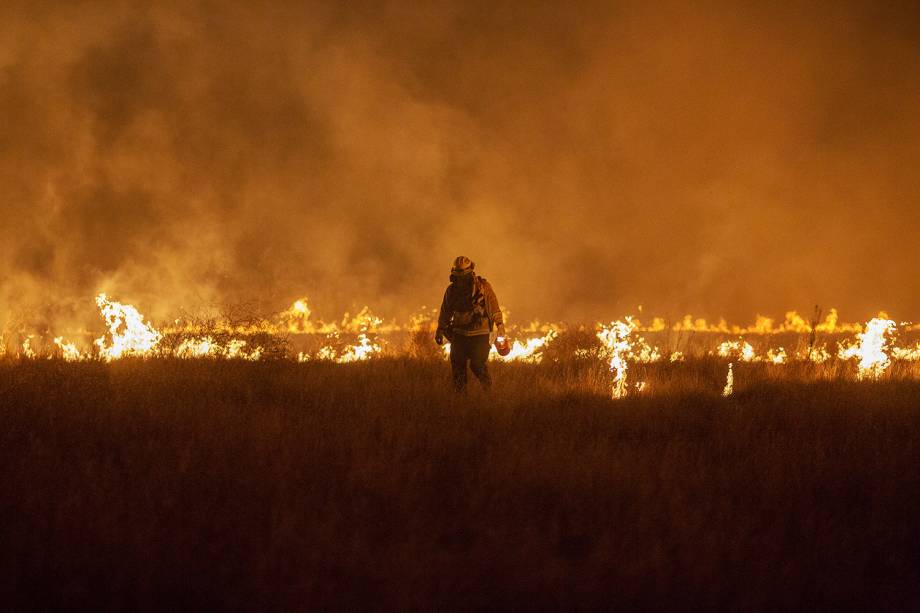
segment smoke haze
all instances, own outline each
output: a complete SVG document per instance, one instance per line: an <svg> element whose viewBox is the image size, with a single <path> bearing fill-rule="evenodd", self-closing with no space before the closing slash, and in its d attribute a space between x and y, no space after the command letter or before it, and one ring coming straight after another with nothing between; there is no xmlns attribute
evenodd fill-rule
<svg viewBox="0 0 920 613"><path fill-rule="evenodd" d="M676 316L687 312L741 322L820 304L858 320L884 308L900 319L920 316L915 270L916 235L920 229L920 5L914 2L831 3L806 9L800 3L416 2L131 2L41 3L11 1L0 7L0 318L28 317L76 323L95 312L91 297L103 290L161 320L183 309L252 301L278 311L303 294L328 318L367 303L383 315L401 317L440 300L453 256L469 255L516 319L610 320L645 304L646 312Z"/></svg>

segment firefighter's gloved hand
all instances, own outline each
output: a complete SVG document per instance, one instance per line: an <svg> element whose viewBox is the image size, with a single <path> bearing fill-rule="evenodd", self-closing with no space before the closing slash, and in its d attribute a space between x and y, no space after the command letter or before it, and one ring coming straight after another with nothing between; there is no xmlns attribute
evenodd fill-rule
<svg viewBox="0 0 920 613"><path fill-rule="evenodd" d="M443 345L445 341L445 336L442 330L438 329L436 332L435 336L435 340L436 344L441 345Z"/></svg>
<svg viewBox="0 0 920 613"><path fill-rule="evenodd" d="M505 327L502 323L497 326L497 336L500 337L504 337L506 336L506 332Z"/></svg>

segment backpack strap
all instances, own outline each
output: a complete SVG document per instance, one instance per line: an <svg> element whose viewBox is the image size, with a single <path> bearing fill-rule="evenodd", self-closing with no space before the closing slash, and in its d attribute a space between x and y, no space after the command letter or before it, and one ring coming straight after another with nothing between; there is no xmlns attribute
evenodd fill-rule
<svg viewBox="0 0 920 613"><path fill-rule="evenodd" d="M488 309L486 303L486 299L482 282L485 281L482 277L477 276L474 280L472 301L474 310L480 310L482 315L488 318Z"/></svg>

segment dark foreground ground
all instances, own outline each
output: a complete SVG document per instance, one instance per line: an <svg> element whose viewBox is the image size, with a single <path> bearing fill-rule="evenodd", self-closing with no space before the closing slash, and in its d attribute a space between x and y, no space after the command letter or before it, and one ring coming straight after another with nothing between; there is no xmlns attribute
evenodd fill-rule
<svg viewBox="0 0 920 613"><path fill-rule="evenodd" d="M0 607L6 610L45 607L76 609L517 609L796 609L815 608L905 610L920 608L920 383L905 380L871 383L746 378L739 368L734 397L720 398L724 366L706 363L682 365L688 382L683 388L672 373L659 374L662 393L614 402L599 392L598 373L521 364L499 368L495 393L456 399L443 390L445 364L390 360L344 367L324 364L161 361L100 365L47 361L0 364Z"/></svg>

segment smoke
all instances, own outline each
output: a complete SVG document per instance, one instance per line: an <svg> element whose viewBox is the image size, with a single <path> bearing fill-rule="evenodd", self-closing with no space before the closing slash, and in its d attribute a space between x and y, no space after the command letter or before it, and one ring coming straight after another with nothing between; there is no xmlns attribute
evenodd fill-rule
<svg viewBox="0 0 920 613"><path fill-rule="evenodd" d="M560 3L116 2L5 4L0 11L0 243L0 319L25 318L37 325L81 325L93 312L92 296L100 291L133 303L157 319L173 318L179 311L248 302L276 311L305 294L326 317L366 304L391 317L438 303L454 255L469 255L517 320L533 317L593 320L616 317L643 304L647 311L675 315L687 312L742 321L822 303L858 320L884 308L905 319L920 311L920 298L912 285L920 173L920 25L920 10L915 3L839 3L816 9L793 3L664 3Z"/></svg>

